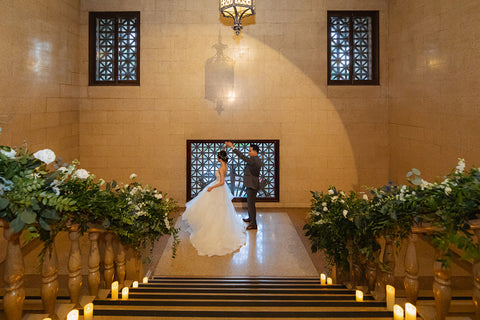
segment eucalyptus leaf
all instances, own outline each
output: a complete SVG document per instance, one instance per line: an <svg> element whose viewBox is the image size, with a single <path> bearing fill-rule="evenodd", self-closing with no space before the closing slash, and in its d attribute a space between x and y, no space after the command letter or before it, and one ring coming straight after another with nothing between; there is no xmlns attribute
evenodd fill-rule
<svg viewBox="0 0 480 320"><path fill-rule="evenodd" d="M47 231L51 231L51 228L49 224L42 218L41 219L40 217L39 222L42 228L43 229Z"/></svg>
<svg viewBox="0 0 480 320"><path fill-rule="evenodd" d="M61 218L58 215L56 210L54 209L46 209L42 211L41 216L44 218L54 220L58 220Z"/></svg>
<svg viewBox="0 0 480 320"><path fill-rule="evenodd" d="M20 212L21 213L17 216L26 224L30 224L35 222L37 217L37 214L33 211L30 209L27 208Z"/></svg>
<svg viewBox="0 0 480 320"><path fill-rule="evenodd" d="M13 233L15 233L19 232L24 229L25 224L20 218L18 215L15 219L10 222L10 226L12 229Z"/></svg>
<svg viewBox="0 0 480 320"><path fill-rule="evenodd" d="M4 198L0 197L0 210L3 210L7 208L10 202L7 198Z"/></svg>

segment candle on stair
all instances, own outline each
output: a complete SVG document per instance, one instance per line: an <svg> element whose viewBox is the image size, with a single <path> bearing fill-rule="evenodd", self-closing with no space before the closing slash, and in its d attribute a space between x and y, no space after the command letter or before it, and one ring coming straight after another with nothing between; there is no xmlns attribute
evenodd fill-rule
<svg viewBox="0 0 480 320"><path fill-rule="evenodd" d="M416 320L417 318L417 312L416 308L413 304L409 303L406 303L405 308L405 320Z"/></svg>
<svg viewBox="0 0 480 320"><path fill-rule="evenodd" d="M144 277L143 279L143 283L146 284L148 283L148 277Z"/></svg>
<svg viewBox="0 0 480 320"><path fill-rule="evenodd" d="M138 281L134 281L132 285L132 288L138 288Z"/></svg>
<svg viewBox="0 0 480 320"><path fill-rule="evenodd" d="M92 320L93 318L93 303L89 303L84 306L84 320Z"/></svg>
<svg viewBox="0 0 480 320"><path fill-rule="evenodd" d="M404 320L404 312L403 308L399 305L395 304L393 308L394 314L394 320Z"/></svg>
<svg viewBox="0 0 480 320"><path fill-rule="evenodd" d="M111 296L112 300L117 300L118 298L118 288L119 284L118 281L116 281L112 283L111 288Z"/></svg>
<svg viewBox="0 0 480 320"><path fill-rule="evenodd" d="M128 287L124 287L122 290L122 300L128 300L129 294L129 289Z"/></svg>
<svg viewBox="0 0 480 320"><path fill-rule="evenodd" d="M333 283L332 279L333 278L329 277L327 279L327 285L332 285Z"/></svg>
<svg viewBox="0 0 480 320"><path fill-rule="evenodd" d="M67 315L67 320L78 320L79 316L79 312L78 309L74 309L70 311Z"/></svg>
<svg viewBox="0 0 480 320"><path fill-rule="evenodd" d="M326 275L322 273L321 276L321 285L325 285L326 283Z"/></svg>
<svg viewBox="0 0 480 320"><path fill-rule="evenodd" d="M356 290L356 301L359 302L363 302L363 292L360 290Z"/></svg>
<svg viewBox="0 0 480 320"><path fill-rule="evenodd" d="M386 300L387 310L392 311L393 311L393 307L395 303L395 289L394 287L390 285L386 285Z"/></svg>

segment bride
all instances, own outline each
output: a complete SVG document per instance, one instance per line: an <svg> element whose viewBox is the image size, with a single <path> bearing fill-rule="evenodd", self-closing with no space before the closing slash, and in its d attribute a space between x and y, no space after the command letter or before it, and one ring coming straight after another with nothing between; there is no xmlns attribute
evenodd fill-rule
<svg viewBox="0 0 480 320"><path fill-rule="evenodd" d="M225 181L227 170L228 155L223 149L217 154L217 158L220 163L220 168L215 172L216 180L210 184L204 189L193 199L186 204L186 210L182 216L182 220L188 224L187 230L190 234L190 239L192 244L197 250L199 255L203 255L211 256L216 255L221 256L235 251L244 245L246 241L245 226L241 219L237 214L231 201L233 197Z"/></svg>

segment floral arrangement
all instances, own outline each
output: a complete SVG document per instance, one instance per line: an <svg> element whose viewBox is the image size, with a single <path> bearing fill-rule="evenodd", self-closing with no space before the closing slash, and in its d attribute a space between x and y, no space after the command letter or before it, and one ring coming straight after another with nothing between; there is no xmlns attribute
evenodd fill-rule
<svg viewBox="0 0 480 320"><path fill-rule="evenodd" d="M41 150L33 154L29 153L27 147L16 149L5 146L0 146L0 218L9 224L14 233L26 231L26 241L39 237L49 245L51 244L55 235L59 231L54 227L61 219L61 212L73 210L76 202L70 198L63 196L55 182L58 172L48 170L47 166L55 160L55 153L48 149Z"/></svg>
<svg viewBox="0 0 480 320"><path fill-rule="evenodd" d="M115 233L119 235L123 243L130 246L135 250L148 248L153 249L154 242L163 234L168 234L174 236L173 249L173 257L176 253L176 248L179 242L178 234L179 230L173 227L173 218L168 215L177 208L176 203L173 199L168 198L163 194L154 188L147 185L143 186L136 181L137 175L132 173L130 183L116 189L123 215L121 219L117 217L111 217L110 227Z"/></svg>
<svg viewBox="0 0 480 320"><path fill-rule="evenodd" d="M63 230L68 230L71 225L78 224L82 233L93 227L101 228L112 231L119 236L122 242L136 250L150 246L164 234L174 235L174 252L179 241L177 235L179 230L173 227L173 219L168 215L176 209L176 203L160 192L147 186L143 187L140 183L135 181L124 186L118 186L116 182L107 183L102 179L98 179L84 169L78 168L80 163L76 160L69 164L54 163L56 157L54 152L48 149L41 150L33 154L29 153L27 147L16 149L6 146L0 146L0 219L9 224L14 233L25 232L25 238L29 240L38 237L46 243L42 255L49 249L56 235ZM130 177L135 180L136 175Z"/></svg>
<svg viewBox="0 0 480 320"><path fill-rule="evenodd" d="M421 178L419 170L413 169L406 175L410 185L397 186L392 183L379 188L369 188L370 198L365 194L361 195L351 191L348 197L342 192L337 192L334 187L330 187L327 194L313 192L312 206L304 229L312 244L312 251L324 250L329 260L345 271L349 270L348 255L358 260L375 261L383 267L377 257L380 246L378 241L380 237L394 241L397 245L411 233L412 227L424 223L431 225L433 230L430 235L434 246L442 253L442 262L445 267L450 263L452 258L449 248L453 246L462 250L462 260L480 259L479 246L475 241L468 220L475 219L480 212L480 172L478 168L473 168L469 171L465 171L465 160L459 159L458 166L440 182L428 182Z"/></svg>
<svg viewBox="0 0 480 320"><path fill-rule="evenodd" d="M347 195L342 191L338 191L335 187L330 187L327 193L312 192L313 196L311 210L307 218L308 222L304 227L305 233L312 241L311 250L315 252L322 249L325 250L327 257L331 263L334 263L342 269L347 270L349 264L348 257L351 252L353 239L357 228L355 222L357 210L359 202L354 191Z"/></svg>

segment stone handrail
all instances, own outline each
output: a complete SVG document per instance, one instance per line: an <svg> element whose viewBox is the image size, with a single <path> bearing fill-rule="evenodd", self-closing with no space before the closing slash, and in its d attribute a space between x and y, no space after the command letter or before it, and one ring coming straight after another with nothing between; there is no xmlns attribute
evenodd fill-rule
<svg viewBox="0 0 480 320"><path fill-rule="evenodd" d="M108 290L115 277L122 287L125 281L126 270L125 265L126 256L124 248L119 239L110 232L99 229L91 228L87 231L90 244L88 263L88 279L89 295L98 296L100 285L100 255L98 242L101 233L105 233L105 252L103 264L106 286ZM4 223L4 236L7 241L7 252L5 261L6 265L4 275L6 286L3 300L5 313L8 320L21 320L25 295L25 289L23 284L24 272L24 258L20 249L19 237L21 233L13 233L8 225ZM45 255L42 267L42 279L41 292L44 311L51 319L59 319L55 312L59 287L58 280L58 260L54 243L52 247ZM71 243L68 262L68 286L71 302L75 308L80 308L80 294L82 286L82 259L79 242L80 232L78 226L73 225L68 232ZM112 243L116 243L118 249L115 256Z"/></svg>
<svg viewBox="0 0 480 320"><path fill-rule="evenodd" d="M419 288L418 274L419 272L418 257L416 248L416 244L419 234L429 234L440 229L430 226L419 226L412 228L412 232L408 239L407 249L405 255L405 268L406 272L404 282L406 294L408 302L415 304L418 296ZM434 278L433 291L435 300L436 318L441 320L445 320L450 308L452 294L451 279L451 270L450 266L444 267L439 260L443 258L440 252L436 251L436 259L433 265ZM474 261L472 270L474 287L472 295L477 319L480 319L480 261ZM469 220L469 225L475 234L478 240L480 240L480 220Z"/></svg>

